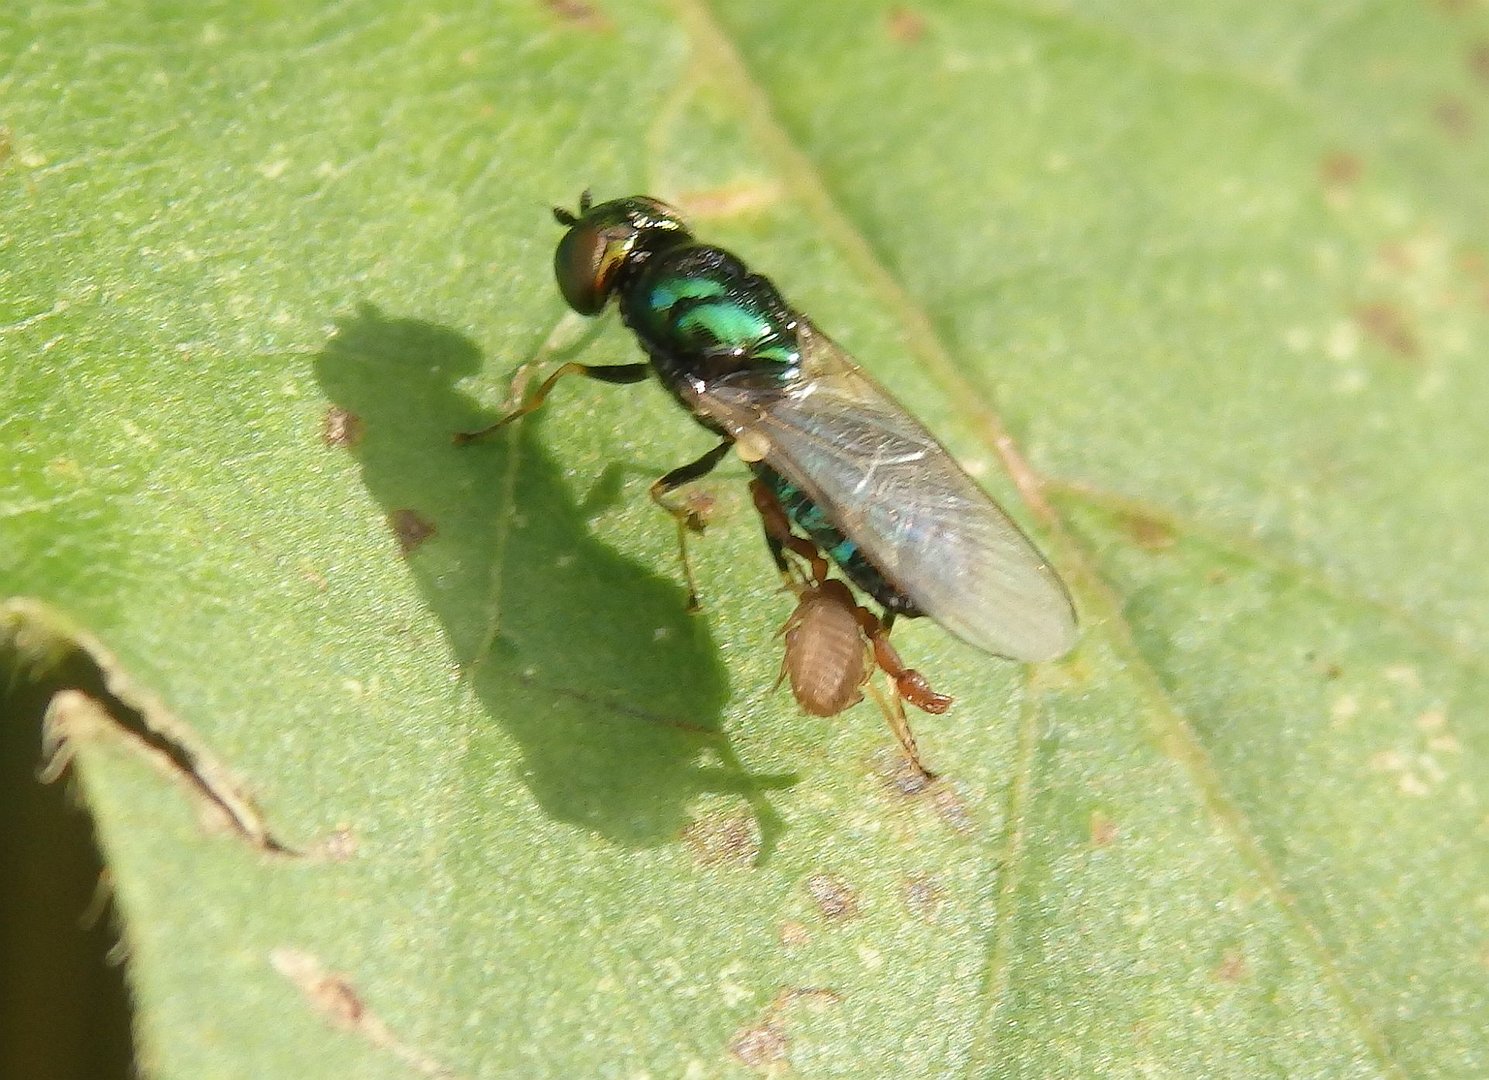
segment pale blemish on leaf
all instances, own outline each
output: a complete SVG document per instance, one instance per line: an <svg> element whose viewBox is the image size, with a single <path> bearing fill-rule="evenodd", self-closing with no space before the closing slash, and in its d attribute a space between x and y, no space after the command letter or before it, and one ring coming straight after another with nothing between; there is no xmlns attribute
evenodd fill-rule
<svg viewBox="0 0 1489 1080"><path fill-rule="evenodd" d="M1361 336L1359 327L1357 323L1341 320L1331 326L1324 339L1324 349L1327 356L1334 360L1341 361L1352 359L1358 352Z"/></svg>
<svg viewBox="0 0 1489 1080"><path fill-rule="evenodd" d="M1385 679L1400 686L1411 688L1421 688L1421 677L1419 669L1412 665L1406 664L1398 664L1385 667L1382 673Z"/></svg>
<svg viewBox="0 0 1489 1080"><path fill-rule="evenodd" d="M789 949L796 949L804 946L810 942L810 932L806 925L798 921L789 920L782 923L778 932L778 936L782 945Z"/></svg>
<svg viewBox="0 0 1489 1080"><path fill-rule="evenodd" d="M1361 707L1358 697L1350 692L1341 695L1333 701L1330 707L1330 716L1332 724L1337 727L1342 727L1360 715Z"/></svg>
<svg viewBox="0 0 1489 1080"><path fill-rule="evenodd" d="M752 180L735 184L695 191L686 191L675 196L676 204L689 219L702 221L741 216L762 211L778 203L783 196L783 188L778 181Z"/></svg>

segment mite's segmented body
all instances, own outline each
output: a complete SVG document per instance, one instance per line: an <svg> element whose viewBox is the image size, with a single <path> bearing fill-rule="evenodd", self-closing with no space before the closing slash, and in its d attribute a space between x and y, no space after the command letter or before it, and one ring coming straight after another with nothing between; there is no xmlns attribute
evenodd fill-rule
<svg viewBox="0 0 1489 1080"><path fill-rule="evenodd" d="M868 647L856 614L857 605L846 585L838 580L802 585L799 601L784 629L785 650L782 668L796 701L809 714L820 717L834 716L862 699L862 687L868 676Z"/></svg>
<svg viewBox="0 0 1489 1080"><path fill-rule="evenodd" d="M784 629L786 644L781 674L789 680L795 699L808 714L831 718L862 699L862 691L875 667L885 672L888 679L887 693L873 693L912 765L927 777L934 777L922 762L902 704L905 699L928 713L945 714L954 700L933 690L919 672L906 666L889 640L887 623L858 603L846 583L828 577L828 562L812 542L793 533L789 514L767 485L757 478L749 486L765 532L767 544L788 587L798 595L798 605ZM787 561L787 551L798 558L805 567Z"/></svg>

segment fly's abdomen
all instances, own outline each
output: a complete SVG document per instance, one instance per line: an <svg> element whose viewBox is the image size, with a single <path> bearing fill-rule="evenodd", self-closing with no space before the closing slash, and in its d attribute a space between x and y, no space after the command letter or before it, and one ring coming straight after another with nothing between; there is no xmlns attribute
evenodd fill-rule
<svg viewBox="0 0 1489 1080"><path fill-rule="evenodd" d="M865 556L860 548L833 525L825 512L801 490L784 477L762 463L753 463L750 468L775 496L785 510L793 525L807 535L825 556L831 559L855 585L883 606L886 611L917 618L921 612L906 595L888 581L880 570Z"/></svg>

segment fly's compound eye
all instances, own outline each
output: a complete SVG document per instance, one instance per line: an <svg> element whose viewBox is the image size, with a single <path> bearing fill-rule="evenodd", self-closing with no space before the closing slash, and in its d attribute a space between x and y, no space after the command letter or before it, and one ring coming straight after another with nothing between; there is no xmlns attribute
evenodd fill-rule
<svg viewBox="0 0 1489 1080"><path fill-rule="evenodd" d="M594 316L603 309L615 285L616 275L635 243L636 230L627 226L605 225L589 220L581 219L571 227L558 244L555 254L555 273L558 285L565 300L579 315Z"/></svg>
<svg viewBox="0 0 1489 1080"><path fill-rule="evenodd" d="M555 251L555 272L560 291L573 310L587 316L598 315L619 284L619 273L628 261L685 241L690 235L676 210L650 197L638 196L592 205L587 194L581 198L579 215L555 208L555 218L568 228Z"/></svg>

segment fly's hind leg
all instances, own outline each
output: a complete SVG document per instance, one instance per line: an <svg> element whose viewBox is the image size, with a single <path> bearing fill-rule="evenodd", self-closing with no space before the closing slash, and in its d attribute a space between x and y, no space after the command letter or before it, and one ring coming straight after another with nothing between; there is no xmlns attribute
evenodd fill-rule
<svg viewBox="0 0 1489 1080"><path fill-rule="evenodd" d="M861 628L871 647L875 663L885 674L890 688L883 694L870 683L870 689L882 709L891 728L913 766L929 780L937 777L923 765L903 704L906 699L923 711L937 715L944 714L951 706L953 699L932 689L923 675L906 666L889 640L889 631L893 622L892 612L882 620L860 605L855 613Z"/></svg>
<svg viewBox="0 0 1489 1080"><path fill-rule="evenodd" d="M926 713L941 715L948 711L955 699L933 690L924 676L914 669L907 667L888 638L889 628L865 609L859 608L859 620L872 646L876 663L894 682L898 694Z"/></svg>
<svg viewBox="0 0 1489 1080"><path fill-rule="evenodd" d="M703 531L703 522L696 512L667 498L672 491L704 476L716 466L732 445L732 440L726 439L717 446L693 462L668 472L650 486L650 496L655 503L673 517L677 524L679 556L688 590L688 609L691 613L699 610L698 593L687 552L687 533Z"/></svg>
<svg viewBox="0 0 1489 1080"><path fill-rule="evenodd" d="M487 437L518 418L533 412L542 405L555 384L563 377L576 374L601 381L618 384L630 384L645 380L650 373L650 364L644 363L599 366L568 362L563 364L549 376L527 400L486 428L473 432L457 432L453 440L456 445L464 445Z"/></svg>
<svg viewBox="0 0 1489 1080"><path fill-rule="evenodd" d="M888 689L880 689L872 679L866 685L879 706L911 765L928 781L935 781L939 776L927 768L922 761L903 705L903 701L891 677L888 681Z"/></svg>

